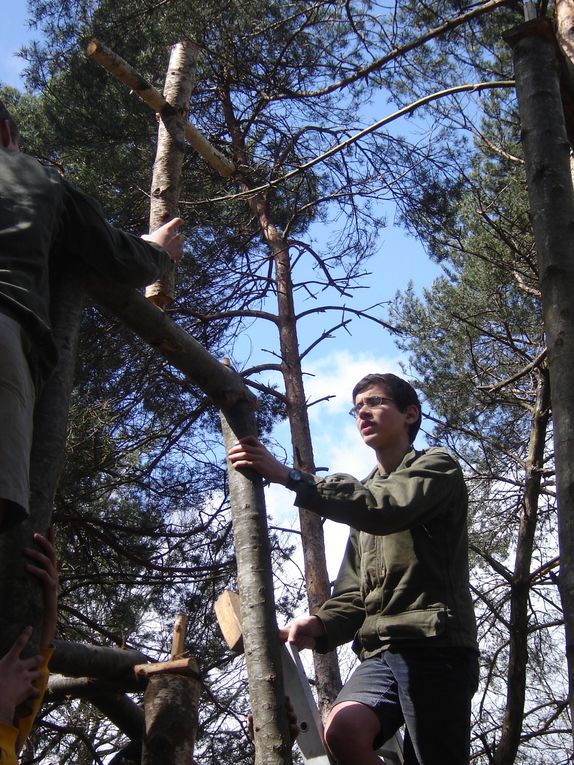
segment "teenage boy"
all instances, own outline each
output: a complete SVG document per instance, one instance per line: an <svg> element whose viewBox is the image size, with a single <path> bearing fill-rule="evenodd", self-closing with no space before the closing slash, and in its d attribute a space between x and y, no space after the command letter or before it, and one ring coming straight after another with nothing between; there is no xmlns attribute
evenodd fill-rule
<svg viewBox="0 0 574 765"><path fill-rule="evenodd" d="M421 423L421 405L415 390L403 379L389 373L367 375L354 386L352 412L363 441L375 451L376 466L363 481L342 473L320 478L283 465L254 437L243 438L229 450L229 460L235 468L252 468L269 481L281 484L296 492L295 504L352 527L347 547L331 597L315 614L297 618L281 630L281 637L300 647L325 652L351 640L361 662L336 699L325 726L326 745L338 765L381 765L374 750L405 724L404 765L469 765L471 700L478 684L478 651L474 613L469 588L467 525L467 494L460 466L444 448L415 450L412 445Z"/></svg>

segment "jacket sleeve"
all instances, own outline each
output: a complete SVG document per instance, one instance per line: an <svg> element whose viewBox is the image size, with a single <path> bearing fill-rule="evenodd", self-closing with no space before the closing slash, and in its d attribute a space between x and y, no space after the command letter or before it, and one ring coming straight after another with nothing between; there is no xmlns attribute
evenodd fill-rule
<svg viewBox="0 0 574 765"><path fill-rule="evenodd" d="M324 653L352 640L365 619L365 611L360 586L360 567L359 534L356 530L352 530L349 536L346 549L334 587L332 596L326 601L316 614L323 624L325 628L326 637L318 641L316 649L319 653Z"/></svg>
<svg viewBox="0 0 574 765"><path fill-rule="evenodd" d="M102 277L132 287L142 287L155 281L166 269L170 260L166 251L160 246L137 237L111 225L107 222L100 206L97 202L65 181L60 179L63 186L63 202L62 221L59 231L56 249L63 251L70 257L91 268Z"/></svg>
<svg viewBox="0 0 574 765"><path fill-rule="evenodd" d="M420 525L459 504L465 507L466 490L460 466L445 450L436 448L421 453L411 452L394 472L384 477L376 473L364 483L349 475L339 474L305 481L297 493L295 504L337 522L345 523L356 529L376 535L390 534Z"/></svg>

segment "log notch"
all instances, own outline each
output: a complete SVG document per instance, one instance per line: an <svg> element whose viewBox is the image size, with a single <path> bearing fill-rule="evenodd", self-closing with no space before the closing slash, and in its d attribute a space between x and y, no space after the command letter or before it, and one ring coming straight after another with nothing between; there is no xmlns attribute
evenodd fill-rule
<svg viewBox="0 0 574 765"><path fill-rule="evenodd" d="M201 684L197 662L190 658L185 660L180 658L184 653L184 643L186 620L184 615L178 614L173 634L171 660L160 664L146 664L135 668L136 676L147 675L148 683L144 696L145 728L142 756L142 765L190 765L193 761L193 754L198 722L198 709Z"/></svg>
<svg viewBox="0 0 574 765"><path fill-rule="evenodd" d="M164 90L166 104L159 114L158 139L151 186L149 229L150 234L162 225L178 215L178 209L181 178L185 147L185 126L189 111L189 103L195 80L195 69L199 51L198 47L191 41L182 41L172 47ZM146 288L145 296L161 308L165 308L174 298L175 290L175 263L170 263L169 268L158 281Z"/></svg>

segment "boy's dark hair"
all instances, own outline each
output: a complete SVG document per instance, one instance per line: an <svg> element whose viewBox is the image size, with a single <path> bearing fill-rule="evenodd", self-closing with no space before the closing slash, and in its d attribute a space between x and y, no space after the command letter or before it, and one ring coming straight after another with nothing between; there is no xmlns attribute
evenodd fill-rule
<svg viewBox="0 0 574 765"><path fill-rule="evenodd" d="M15 143L19 143L20 136L20 132L18 127L15 121L5 105L1 99L0 102L0 122L5 121L9 121L12 138Z"/></svg>
<svg viewBox="0 0 574 765"><path fill-rule="evenodd" d="M414 405L418 408L419 414L418 420L409 426L409 438L411 443L413 443L421 425L422 413L421 403L415 390L408 382L397 376L391 373L375 373L364 376L354 387L352 393L352 399L354 404L357 395L364 390L375 385L384 387L393 400L399 411L404 412L409 405Z"/></svg>

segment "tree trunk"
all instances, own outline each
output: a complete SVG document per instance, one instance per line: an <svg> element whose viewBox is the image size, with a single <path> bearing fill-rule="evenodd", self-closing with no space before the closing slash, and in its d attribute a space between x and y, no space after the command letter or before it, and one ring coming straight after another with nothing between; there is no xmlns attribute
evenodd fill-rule
<svg viewBox="0 0 574 765"><path fill-rule="evenodd" d="M296 319L294 310L290 260L287 242L273 229L274 236L270 237L269 244L274 254L277 291L282 372L285 383L288 419L290 424L294 464L302 470L314 474L316 469L313 452L300 358ZM320 516L300 507L299 514L303 550L306 587L310 613L315 613L330 596L331 591L327 568L322 521ZM341 680L336 653L320 654L313 652L318 704L324 719L341 686ZM262 213L259 220L266 220ZM271 226L265 225L268 232Z"/></svg>
<svg viewBox="0 0 574 765"><path fill-rule="evenodd" d="M505 37L512 44L532 220L537 250L545 329L548 346L555 453L559 529L560 567L559 586L565 621L566 645L570 687L570 709L574 718L574 704L572 691L574 687L574 363L574 262L572 256L572 243L574 235L574 199L569 164L569 150L560 95L558 66L554 39L549 25L541 19L521 25Z"/></svg>
<svg viewBox="0 0 574 765"><path fill-rule="evenodd" d="M285 699L276 618L269 538L262 482L262 477L249 471L241 472L230 467L228 471L241 612L241 621L251 703L254 722L256 765L291 765L291 745L285 705ZM226 451L234 444L237 438L258 434L253 409L246 401L222 411L222 426Z"/></svg>
<svg viewBox="0 0 574 765"><path fill-rule="evenodd" d="M263 238L270 250L274 260L278 307L277 311L280 341L281 367L286 390L287 407L294 457L294 464L306 471L315 472L312 446L300 359L297 324L294 308L291 268L288 242L279 232L270 217L266 198L261 192L248 197L248 203L256 218ZM300 508L300 523L304 560L306 587L310 613L316 611L330 595L330 586L326 564L323 529L320 517ZM314 660L319 707L324 716L341 687L341 682L336 652L323 655L314 653ZM248 158L243 145L243 138L234 113L227 85L223 84L221 88L222 105L236 154L236 165L248 167ZM243 187L246 192L249 186L244 182Z"/></svg>
<svg viewBox="0 0 574 765"><path fill-rule="evenodd" d="M178 208L181 176L185 147L185 126L189 111L189 103L194 83L194 71L199 51L198 47L189 40L175 44L172 48L164 90L164 95L167 105L160 113L156 158L154 164L151 188L150 219L149 232L153 232L162 225L178 215ZM175 264L171 262L168 269L158 281L146 288L146 296L159 307L164 307L172 301L175 293Z"/></svg>
<svg viewBox="0 0 574 765"><path fill-rule="evenodd" d="M193 760L193 752L198 721L198 704L201 686L197 679L178 675L161 675L150 679L144 695L145 727L142 756L142 765L189 765Z"/></svg>
<svg viewBox="0 0 574 765"><path fill-rule="evenodd" d="M54 339L58 349L59 358L57 367L45 386L36 404L30 474L31 491L29 519L0 536L0 655L4 654L27 624L39 625L42 614L42 586L38 579L24 569L27 560L23 553L24 547L33 546L33 533L38 532L45 533L51 524L54 498L58 481L64 462L69 404L73 383L79 327L83 308L83 293L76 278L71 273L58 273L52 285L51 318ZM38 644L39 632L36 628L25 652L35 654Z"/></svg>
<svg viewBox="0 0 574 765"><path fill-rule="evenodd" d="M550 412L550 390L547 368L542 368L538 375L535 409L533 413L522 511L517 541L514 574L511 584L511 597L509 662L506 685L507 689L505 710L501 736L492 759L493 765L510 765L514 763L520 742L523 723L528 658L529 610L531 581L530 572L537 521L540 486L544 462L545 443Z"/></svg>

